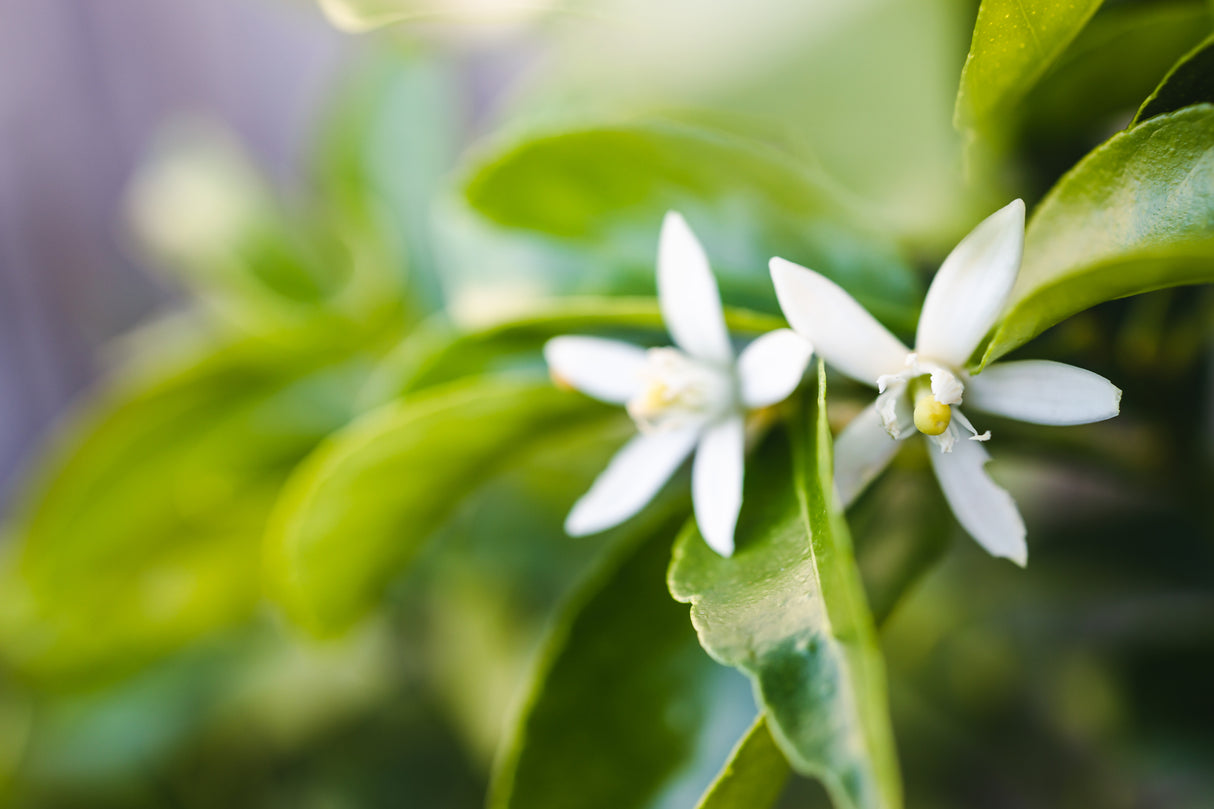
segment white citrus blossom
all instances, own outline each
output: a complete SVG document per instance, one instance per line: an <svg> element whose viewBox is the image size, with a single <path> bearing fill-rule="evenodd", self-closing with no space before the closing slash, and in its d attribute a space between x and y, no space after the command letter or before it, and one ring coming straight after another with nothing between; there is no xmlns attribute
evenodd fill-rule
<svg viewBox="0 0 1214 809"><path fill-rule="evenodd" d="M981 222L947 257L928 291L919 322L914 352L907 349L840 287L815 272L779 258L771 259L771 271L779 302L793 329L811 341L820 356L843 374L879 389L877 400L853 420L837 439L835 477L842 502L849 504L892 458L900 440L918 430L939 450L929 453L934 470L957 520L990 554L1026 564L1025 526L1010 495L991 480L983 468L990 458L982 445L991 433L979 433L959 408L963 401L972 409L1033 423L1063 425L1100 421L1118 415L1121 391L1098 374L1056 362L1034 360L994 364L972 378L963 367L1000 314L1020 268L1024 234L1024 204L1018 199Z"/></svg>
<svg viewBox="0 0 1214 809"><path fill-rule="evenodd" d="M547 342L543 353L555 379L599 400L625 405L640 432L618 452L587 493L576 502L565 523L567 533L576 536L599 532L623 522L647 505L693 450L692 491L695 517L706 542L723 557L733 554L735 527L742 500L746 413L784 400L799 384L813 350L808 343L789 329L776 330L754 340L736 357L726 328L719 293L704 251L682 217L673 211L664 218L659 244L657 282L660 310L677 347L648 349L608 339L582 336L560 336Z"/></svg>

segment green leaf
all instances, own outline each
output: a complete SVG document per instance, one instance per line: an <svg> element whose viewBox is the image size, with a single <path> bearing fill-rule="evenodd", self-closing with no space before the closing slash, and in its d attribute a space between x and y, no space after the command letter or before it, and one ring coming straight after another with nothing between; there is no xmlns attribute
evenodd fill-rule
<svg viewBox="0 0 1214 809"><path fill-rule="evenodd" d="M537 15L544 10L544 4L538 0L520 0L474 5L464 10L445 0L319 0L320 6L333 25L345 31L356 33L399 22L462 24L481 26L488 24L508 24L520 22Z"/></svg>
<svg viewBox="0 0 1214 809"><path fill-rule="evenodd" d="M787 759L776 744L768 728L765 716L761 715L734 748L726 765L697 805L697 809L769 809L778 801L791 773Z"/></svg>
<svg viewBox="0 0 1214 809"><path fill-rule="evenodd" d="M687 808L709 783L728 752L728 741L743 733L755 710L743 679L705 656L681 606L671 600L662 578L675 525L668 518L641 543L626 541L569 603L547 641L531 691L496 768L489 806L495 809L580 809L647 807Z"/></svg>
<svg viewBox="0 0 1214 809"><path fill-rule="evenodd" d="M981 366L1000 357L1060 321L1097 303L1166 287L1214 281L1214 106L1202 104L1157 117L1120 133L1092 152L1056 184L1036 209L1027 227L1022 267L997 330L982 359Z"/></svg>
<svg viewBox="0 0 1214 809"><path fill-rule="evenodd" d="M375 402L384 402L406 393L472 375L506 370L521 365L537 365L543 345L551 337L567 334L584 334L610 337L637 343L669 344L669 340L656 299L648 298L622 298L588 297L561 300L535 309L526 315L462 334L443 321L410 336L386 359L368 387L367 398ZM728 307L725 312L727 324L734 336L757 335L787 326L783 318Z"/></svg>
<svg viewBox="0 0 1214 809"><path fill-rule="evenodd" d="M476 379L433 390L380 408L335 434L296 471L285 489L269 532L269 562L277 597L292 618L315 634L329 634L346 629L373 605L386 585L401 572L426 540L441 525L478 482L509 467L513 453L527 447L535 436L617 416L617 411L545 383L490 382Z"/></svg>
<svg viewBox="0 0 1214 809"><path fill-rule="evenodd" d="M1055 61L1101 5L1101 0L983 0L979 9L970 49L962 73L954 117L955 126L960 130L972 129L985 130L997 122L1000 115L1019 101Z"/></svg>
<svg viewBox="0 0 1214 809"><path fill-rule="evenodd" d="M727 560L711 552L692 525L677 540L667 583L676 599L692 603L692 619L705 649L719 661L742 669L751 679L775 740L797 771L821 779L837 806L852 809L895 809L901 805L901 790L890 724L882 659L845 524L833 500L831 440L825 412L824 371L820 365L818 403L808 416L799 415L790 421L790 436L774 435L748 465L746 498L737 533L738 550Z"/></svg>
<svg viewBox="0 0 1214 809"><path fill-rule="evenodd" d="M529 135L493 149L470 169L464 193L471 207L499 225L542 233L581 250L585 263L566 262L578 272L576 292L618 292L626 280L628 291L652 291L658 231L665 211L675 209L684 213L704 244L727 301L767 311L777 311L767 269L769 257L779 255L815 268L842 284L875 312L900 327L913 325L915 312L907 302L917 300L918 281L885 236L859 224L867 220L855 203L826 179L824 175L759 142L696 127L654 121L635 124L579 128ZM633 274L626 278L620 275L621 266Z"/></svg>
<svg viewBox="0 0 1214 809"><path fill-rule="evenodd" d="M71 420L40 460L35 483L16 501L16 515L7 528L17 545L0 584L6 594L0 614L0 645L11 663L39 677L98 677L139 665L215 629L246 618L260 596L260 542L267 516L288 471L324 437L351 417L350 393L366 365L327 333L293 332L272 339L244 340L216 347L209 344L131 367Z"/></svg>
<svg viewBox="0 0 1214 809"><path fill-rule="evenodd" d="M1133 123L1137 124L1154 117L1200 103L1214 102L1214 35L1206 39L1183 57L1169 72L1139 110Z"/></svg>

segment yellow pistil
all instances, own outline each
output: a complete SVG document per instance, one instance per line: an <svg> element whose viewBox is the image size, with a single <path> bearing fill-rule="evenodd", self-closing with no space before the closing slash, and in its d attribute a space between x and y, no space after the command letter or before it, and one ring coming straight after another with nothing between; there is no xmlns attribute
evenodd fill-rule
<svg viewBox="0 0 1214 809"><path fill-rule="evenodd" d="M951 421L951 406L941 403L932 393L929 386L921 385L915 395L915 401L913 418L916 428L925 435L934 436L943 434L947 429Z"/></svg>

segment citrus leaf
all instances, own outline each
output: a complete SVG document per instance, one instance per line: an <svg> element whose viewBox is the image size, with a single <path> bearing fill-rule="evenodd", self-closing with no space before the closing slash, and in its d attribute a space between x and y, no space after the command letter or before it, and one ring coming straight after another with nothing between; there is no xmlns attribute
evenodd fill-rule
<svg viewBox="0 0 1214 809"><path fill-rule="evenodd" d="M821 173L762 143L700 127L661 121L649 121L627 125L589 126L529 134L493 148L471 166L463 193L473 209L501 226L544 233L563 244L578 246L587 259L574 278L583 283L580 292L619 291L621 267L633 269L632 283L652 289L658 231L666 210L681 210L703 242L727 299L754 308L776 312L766 265L771 256L779 255L809 266L838 281L871 309L897 326L913 325L915 312L907 302L917 300L918 281L886 236L862 224L868 220L855 203ZM615 274L588 273L592 260Z"/></svg>
<svg viewBox="0 0 1214 809"><path fill-rule="evenodd" d="M1162 288L1214 281L1214 105L1202 104L1159 116L1118 134L1090 154L1058 182L1034 212L1026 231L1023 264L1002 318L981 362L982 366L1016 348L1054 324L1097 303Z"/></svg>
<svg viewBox="0 0 1214 809"><path fill-rule="evenodd" d="M983 0L979 9L970 49L962 72L954 116L955 126L960 130L972 129L983 130L997 122L1000 115L1021 99L1060 55L1101 5L1101 0Z"/></svg>
<svg viewBox="0 0 1214 809"><path fill-rule="evenodd" d="M734 748L726 765L697 805L697 809L769 809L778 801L791 773L788 762L776 744L767 726L766 717L760 715Z"/></svg>
<svg viewBox="0 0 1214 809"><path fill-rule="evenodd" d="M728 560L710 551L692 525L677 540L667 583L676 599L692 604L692 619L704 648L715 658L748 674L775 740L797 771L821 779L837 806L852 809L895 809L901 805L901 790L890 725L882 658L846 527L833 500L831 441L824 406L824 371L820 365L818 406L789 420L789 436L775 435L748 466L746 497L737 532L738 549Z"/></svg>
<svg viewBox="0 0 1214 809"><path fill-rule="evenodd" d="M548 639L532 689L497 766L489 804L492 809L580 809L644 807L678 809L689 806L712 779L728 752L728 742L744 732L755 711L743 677L709 659L699 646L684 609L669 598L663 578L671 537L678 527L668 520L641 543L626 542L569 603Z"/></svg>
<svg viewBox="0 0 1214 809"><path fill-rule="evenodd" d="M292 618L317 635L345 630L374 604L384 587L405 567L432 532L441 526L476 483L507 467L512 453L528 445L534 435L599 421L618 413L577 394L557 390L547 383L493 382L475 379L434 390L372 411L332 437L295 472L284 491L268 533L269 563L278 599Z"/></svg>
<svg viewBox="0 0 1214 809"><path fill-rule="evenodd" d="M1177 62L1138 111L1133 123L1137 124L1157 116L1196 104L1214 102L1214 36L1210 36Z"/></svg>

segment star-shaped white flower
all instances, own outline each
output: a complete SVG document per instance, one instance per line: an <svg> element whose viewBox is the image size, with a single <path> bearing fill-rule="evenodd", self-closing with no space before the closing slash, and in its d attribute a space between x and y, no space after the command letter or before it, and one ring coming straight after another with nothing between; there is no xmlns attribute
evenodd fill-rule
<svg viewBox="0 0 1214 809"><path fill-rule="evenodd" d="M973 409L1033 423L1063 425L1095 422L1118 415L1121 391L1097 374L1057 362L1031 360L996 364L971 377L963 367L1001 312L1019 271L1024 237L1024 204L1018 199L986 219L959 243L942 265L928 291L919 322L914 352L907 349L840 287L815 272L777 257L771 260L772 277L783 312L794 329L812 342L821 358L844 374L879 389L877 400L850 423L836 441L835 479L842 501L849 504L892 458L900 440L917 431L926 435L938 451L928 451L936 475L958 522L991 554L1026 564L1025 526L1010 495L991 480L983 468L990 458L981 444L990 437L989 431L979 434L960 409L962 402Z"/></svg>
<svg viewBox="0 0 1214 809"><path fill-rule="evenodd" d="M726 328L719 293L704 251L682 217L671 211L663 220L657 265L657 286L661 313L677 347L648 349L612 340L582 336L560 336L547 342L543 353L555 379L602 401L624 405L641 431L618 452L587 493L576 502L565 523L567 533L576 536L599 532L623 522L646 506L693 451L692 490L695 517L706 542L723 557L733 554L735 527L742 500L746 413L784 400L800 383L812 351L809 343L789 329L775 330L753 341L736 357Z"/></svg>

